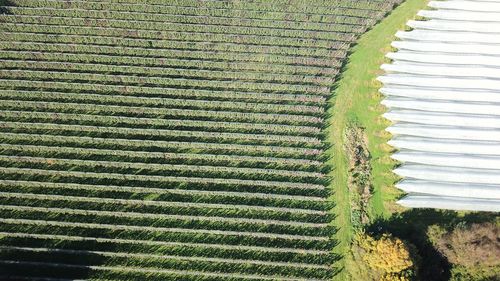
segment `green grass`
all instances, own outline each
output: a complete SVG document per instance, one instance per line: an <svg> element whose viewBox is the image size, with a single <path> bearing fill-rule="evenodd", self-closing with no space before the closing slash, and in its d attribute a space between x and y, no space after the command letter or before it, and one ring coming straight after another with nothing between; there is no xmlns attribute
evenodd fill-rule
<svg viewBox="0 0 500 281"><path fill-rule="evenodd" d="M391 49L390 43L395 39L394 34L399 30L405 29L405 23L416 16L417 12L426 6L427 0L408 0L402 4L380 23L371 30L363 35L353 49L343 74L334 91L335 98L331 100L332 106L330 110L332 122L328 137L334 145L330 152L336 156L331 159L334 168L332 185L335 192L336 211L337 217L336 224L339 228L337 235L340 243L336 250L343 255L347 252L354 233L350 221L349 198L347 183L348 179L348 162L344 147L343 130L351 124L355 123L364 128L368 139L368 145L372 158L372 182L374 189L369 211L372 218L389 216L396 207L391 203L400 193L393 186L398 177L391 172L395 162L390 159L391 148L386 143L390 136L384 129L390 124L381 116L386 109L380 105L382 97L378 92L380 85L375 78L381 74L380 66L387 59L383 56ZM345 271L338 275L338 280L346 280L347 273Z"/></svg>

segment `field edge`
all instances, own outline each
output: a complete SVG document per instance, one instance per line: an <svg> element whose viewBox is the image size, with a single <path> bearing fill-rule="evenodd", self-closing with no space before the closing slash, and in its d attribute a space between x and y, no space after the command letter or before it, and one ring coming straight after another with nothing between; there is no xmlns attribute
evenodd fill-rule
<svg viewBox="0 0 500 281"><path fill-rule="evenodd" d="M344 256L338 267L344 269L336 276L334 280L349 280L349 269L346 260L349 255L350 244L355 233L351 219L350 198L348 187L349 172L344 133L345 129L353 125L363 128L367 137L368 149L371 155L371 183L373 191L369 204L368 212L371 219L389 216L397 207L392 203L401 193L393 187L398 178L392 171L395 162L390 159L391 148L386 143L391 136L384 130L390 123L381 116L386 110L379 102L384 98L377 92L381 85L376 81L376 77L381 74L380 65L386 61L385 54L391 50L390 44L395 38L395 32L405 29L406 22L415 17L418 11L426 7L428 0L407 0L401 4L370 30L361 36L356 45L352 48L343 72L332 93L333 97L330 101L329 117L328 141L334 145L328 153L335 156L329 161L333 168L331 188L334 192L335 210L336 218L334 223L338 229L336 237L339 243L335 249L335 253Z"/></svg>

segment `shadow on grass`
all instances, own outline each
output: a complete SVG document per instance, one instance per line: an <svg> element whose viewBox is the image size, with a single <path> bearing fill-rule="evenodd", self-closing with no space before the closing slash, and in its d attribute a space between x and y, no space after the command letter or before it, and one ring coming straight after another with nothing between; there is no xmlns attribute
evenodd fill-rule
<svg viewBox="0 0 500 281"><path fill-rule="evenodd" d="M428 227L432 225L438 225L450 230L459 223L473 223L490 222L495 220L495 214L487 213L472 213L461 216L458 212L445 210L423 209L412 209L401 213L395 214L391 217L387 219L379 219L367 227L367 232L373 234L390 233L413 244L417 247L418 253L422 258L419 270L419 274L420 280L434 281L449 280L451 266L447 260L436 250L430 241L427 232Z"/></svg>
<svg viewBox="0 0 500 281"><path fill-rule="evenodd" d="M8 6L14 6L14 3L12 1L8 0L0 0L0 14L11 14L11 12L8 8Z"/></svg>
<svg viewBox="0 0 500 281"><path fill-rule="evenodd" d="M19 250L15 247L6 247L0 254L0 280L12 281L23 280L42 280L54 278L58 280L75 280L83 278L90 278L92 274L91 264L96 262L99 263L99 259L92 256L90 252L84 251L79 256L65 254L59 250L50 248L43 252L35 251L27 251Z"/></svg>

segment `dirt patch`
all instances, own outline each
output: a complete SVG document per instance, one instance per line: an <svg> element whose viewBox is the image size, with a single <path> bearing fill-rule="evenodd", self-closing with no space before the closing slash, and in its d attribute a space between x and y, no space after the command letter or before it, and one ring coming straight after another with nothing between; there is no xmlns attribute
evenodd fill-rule
<svg viewBox="0 0 500 281"><path fill-rule="evenodd" d="M368 148L368 143L366 135L362 127L355 126L347 127L344 133L345 141L345 149L347 153L349 164L349 179L348 186L350 195L351 215L351 219L354 227L359 228L363 225L369 223L368 204L372 193L371 176L371 166L370 161L371 157Z"/></svg>

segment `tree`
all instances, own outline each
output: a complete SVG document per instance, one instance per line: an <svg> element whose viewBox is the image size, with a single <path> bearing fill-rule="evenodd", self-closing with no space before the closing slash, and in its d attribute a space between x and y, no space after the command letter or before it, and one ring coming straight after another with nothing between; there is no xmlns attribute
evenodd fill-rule
<svg viewBox="0 0 500 281"><path fill-rule="evenodd" d="M435 225L429 227L428 232L429 238L439 252L448 259L453 266L452 273L454 280L499 280L495 278L500 278L500 230L498 226L492 223L484 223L480 224L458 224L452 230L447 230L442 227Z"/></svg>

